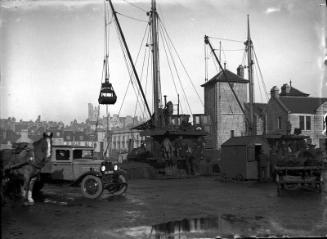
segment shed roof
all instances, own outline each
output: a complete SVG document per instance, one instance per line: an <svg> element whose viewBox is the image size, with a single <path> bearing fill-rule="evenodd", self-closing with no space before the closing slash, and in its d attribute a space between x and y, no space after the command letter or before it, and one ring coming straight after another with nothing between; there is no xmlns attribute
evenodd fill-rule
<svg viewBox="0 0 327 239"><path fill-rule="evenodd" d="M208 81L201 85L203 87L213 84L217 82L226 82L243 83L248 83L249 81L241 77L230 71L226 69L225 71L224 69L225 74L224 75L222 70ZM226 78L225 76L226 74Z"/></svg>
<svg viewBox="0 0 327 239"><path fill-rule="evenodd" d="M327 101L327 98L307 97L302 97L296 96L298 97L286 96L282 96L278 98L287 108L291 113L299 113L310 114L314 114L318 107Z"/></svg>
<svg viewBox="0 0 327 239"><path fill-rule="evenodd" d="M265 138L265 137L261 135L256 135L258 136L245 136L233 137L226 141L226 142L221 145L224 146L235 146L248 145L252 144L265 142L268 143Z"/></svg>

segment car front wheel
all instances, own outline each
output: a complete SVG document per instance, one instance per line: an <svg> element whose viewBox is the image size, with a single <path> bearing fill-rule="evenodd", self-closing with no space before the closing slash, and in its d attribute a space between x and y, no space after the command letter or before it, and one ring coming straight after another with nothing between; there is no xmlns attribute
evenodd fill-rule
<svg viewBox="0 0 327 239"><path fill-rule="evenodd" d="M102 194L103 190L103 184L101 178L98 177L93 175L88 175L84 177L81 183L81 191L83 196L90 199L95 199L99 197Z"/></svg>

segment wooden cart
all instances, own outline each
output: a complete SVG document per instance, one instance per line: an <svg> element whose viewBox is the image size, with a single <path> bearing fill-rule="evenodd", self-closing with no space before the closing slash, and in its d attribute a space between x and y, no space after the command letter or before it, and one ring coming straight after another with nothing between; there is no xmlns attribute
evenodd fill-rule
<svg viewBox="0 0 327 239"><path fill-rule="evenodd" d="M275 166L276 174L277 192L280 196L282 188L283 189L293 190L302 187L309 187L321 192L322 188L323 180L322 173L323 167L321 166Z"/></svg>

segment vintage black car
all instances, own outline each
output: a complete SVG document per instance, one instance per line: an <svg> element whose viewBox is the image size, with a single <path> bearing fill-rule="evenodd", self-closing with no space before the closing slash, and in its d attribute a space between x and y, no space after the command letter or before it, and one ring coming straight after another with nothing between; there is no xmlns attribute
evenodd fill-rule
<svg viewBox="0 0 327 239"><path fill-rule="evenodd" d="M125 171L119 168L118 165L112 162L103 160L95 159L93 148L82 146L54 145L52 150L53 150L51 159L42 170L41 173L42 178L46 178L48 180L58 180L71 181L73 186L81 186L81 191L84 197L94 199L99 197L102 193L104 189L115 195L123 194L127 189L127 180Z"/></svg>

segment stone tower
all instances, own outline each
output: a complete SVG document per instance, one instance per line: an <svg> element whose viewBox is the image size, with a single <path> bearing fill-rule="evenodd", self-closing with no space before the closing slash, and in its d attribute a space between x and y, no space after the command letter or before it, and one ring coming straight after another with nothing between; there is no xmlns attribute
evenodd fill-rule
<svg viewBox="0 0 327 239"><path fill-rule="evenodd" d="M244 105L247 101L247 84L250 82L244 78L244 71L237 69L238 75L235 74L228 70L225 70L225 76L222 71L206 82L201 86L204 87L204 93L205 103L204 101L205 114L209 115L211 119L213 128L212 135L215 141L216 149L220 149L222 144L231 137L245 135L246 131L245 122L245 117L229 85L228 80L230 83L244 109Z"/></svg>

